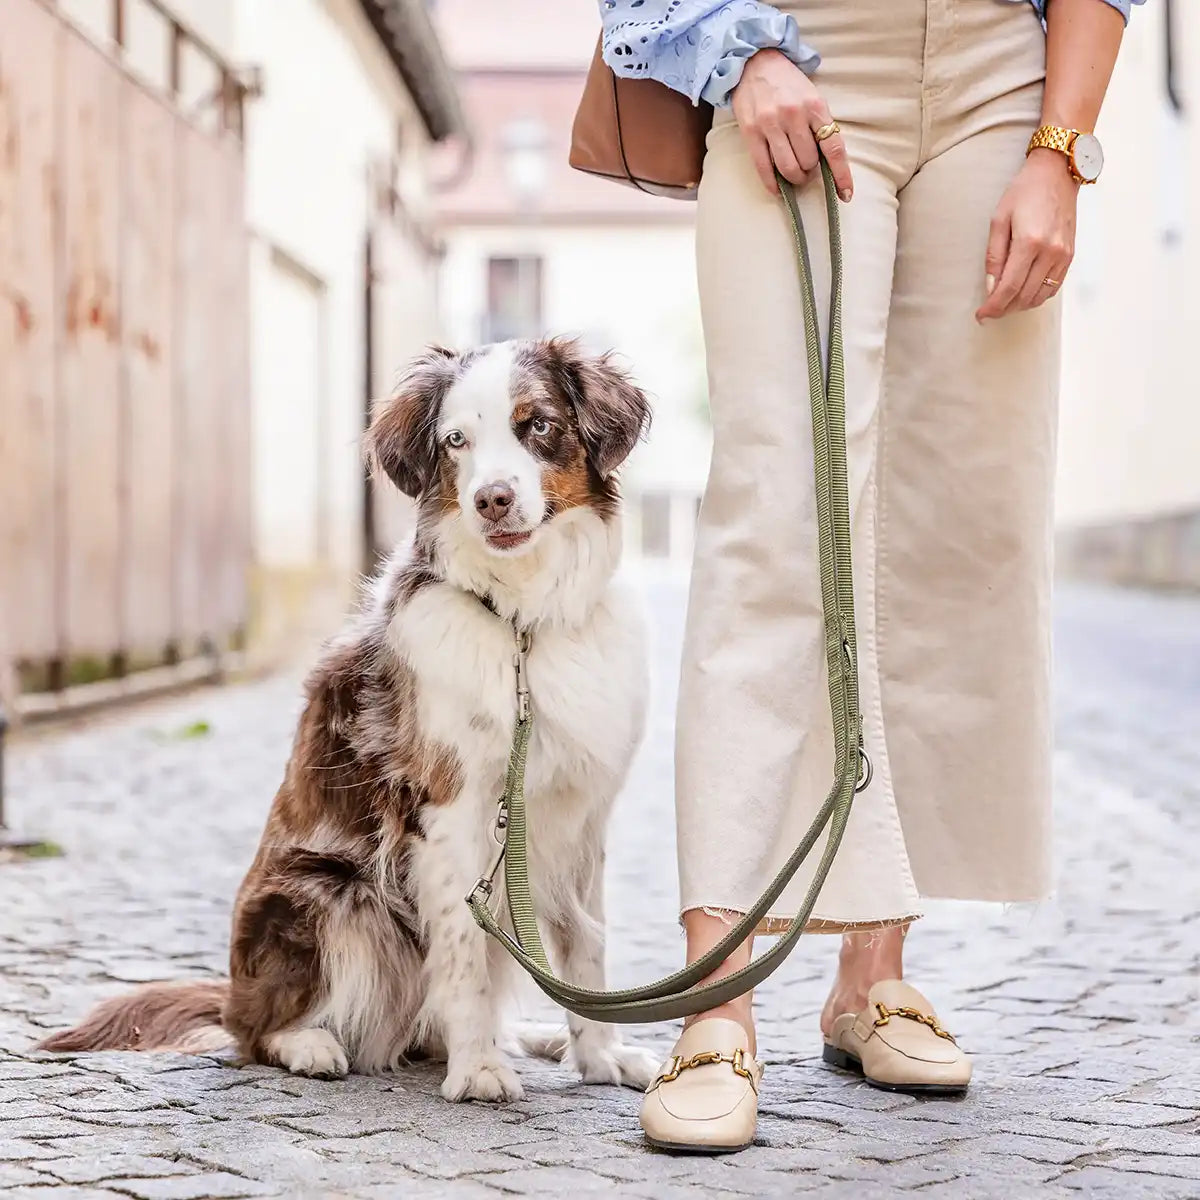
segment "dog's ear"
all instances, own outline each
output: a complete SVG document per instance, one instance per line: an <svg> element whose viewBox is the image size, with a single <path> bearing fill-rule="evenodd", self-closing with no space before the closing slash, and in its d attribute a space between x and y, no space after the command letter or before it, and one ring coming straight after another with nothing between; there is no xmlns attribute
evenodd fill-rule
<svg viewBox="0 0 1200 1200"><path fill-rule="evenodd" d="M651 413L647 398L609 354L595 355L587 352L574 339L554 338L545 347L551 372L574 410L582 439L591 462L601 477L606 478L621 465L650 427Z"/></svg>
<svg viewBox="0 0 1200 1200"><path fill-rule="evenodd" d="M438 461L437 424L444 396L457 375L461 360L453 351L440 347L430 347L409 365L391 396L377 406L365 440L366 455L373 468L384 473L406 495L416 498L430 486L434 478Z"/></svg>

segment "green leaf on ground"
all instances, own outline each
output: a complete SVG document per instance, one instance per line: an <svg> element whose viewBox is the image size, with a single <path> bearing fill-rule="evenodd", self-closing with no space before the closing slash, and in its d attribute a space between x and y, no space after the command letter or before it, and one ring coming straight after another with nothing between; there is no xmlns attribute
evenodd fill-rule
<svg viewBox="0 0 1200 1200"><path fill-rule="evenodd" d="M21 853L30 858L48 858L61 857L65 854L63 848L56 843L46 840L41 840L23 848Z"/></svg>
<svg viewBox="0 0 1200 1200"><path fill-rule="evenodd" d="M208 736L212 731L212 725L206 720L201 719L190 723L174 731L171 736L180 740L190 739Z"/></svg>
<svg viewBox="0 0 1200 1200"><path fill-rule="evenodd" d="M17 862L29 859L41 859L63 857L64 851L58 844L47 840L23 841L19 839L13 844L0 843L0 864Z"/></svg>

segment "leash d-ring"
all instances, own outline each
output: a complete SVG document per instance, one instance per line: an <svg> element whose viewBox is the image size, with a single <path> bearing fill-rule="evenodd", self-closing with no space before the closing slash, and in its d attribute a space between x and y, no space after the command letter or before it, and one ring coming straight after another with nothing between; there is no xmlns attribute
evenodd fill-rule
<svg viewBox="0 0 1200 1200"><path fill-rule="evenodd" d="M858 779L855 789L856 793L861 793L869 786L873 778L873 767L871 759L866 750L860 744L859 751L860 761Z"/></svg>

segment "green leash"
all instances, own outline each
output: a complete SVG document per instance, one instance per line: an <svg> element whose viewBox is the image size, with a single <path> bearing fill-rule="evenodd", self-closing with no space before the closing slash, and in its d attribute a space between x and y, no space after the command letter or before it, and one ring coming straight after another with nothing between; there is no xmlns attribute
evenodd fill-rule
<svg viewBox="0 0 1200 1200"><path fill-rule="evenodd" d="M872 770L862 745L851 568L851 537L845 439L844 367L842 337L842 250L836 189L828 165L821 160L830 237L832 281L828 341L828 371L823 370L817 310L808 247L793 188L781 177L778 182L793 227L803 304L813 431L821 580L830 703L835 740L834 781L824 803L801 842L755 904L705 956L681 970L653 983L621 991L600 992L572 985L553 974L540 937L529 884L524 784L526 760L533 720L525 669L531 636L518 630L515 665L519 709L504 794L500 800L495 832L499 847L491 866L466 899L476 921L488 933L497 938L547 996L575 1014L602 1022L635 1023L669 1020L714 1008L755 988L785 960L805 928L842 839L855 793L868 785ZM769 950L743 968L716 981L701 983L754 932L828 827L828 836L811 884L787 933ZM512 936L501 928L488 903L502 861Z"/></svg>

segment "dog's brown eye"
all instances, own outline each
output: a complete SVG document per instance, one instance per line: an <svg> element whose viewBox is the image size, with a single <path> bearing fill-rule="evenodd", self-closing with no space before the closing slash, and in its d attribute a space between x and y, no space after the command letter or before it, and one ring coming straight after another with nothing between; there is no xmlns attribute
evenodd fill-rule
<svg viewBox="0 0 1200 1200"><path fill-rule="evenodd" d="M537 417L532 422L530 428L534 436L541 437L547 436L551 431L552 426L549 421L541 417Z"/></svg>
<svg viewBox="0 0 1200 1200"><path fill-rule="evenodd" d="M466 443L466 438L462 431L455 429L449 431L445 436L444 440L446 445L453 449L462 448Z"/></svg>

